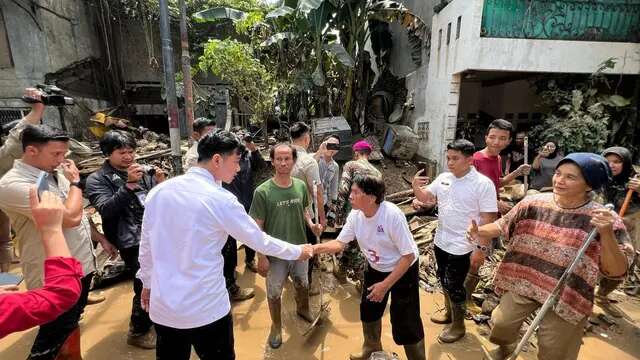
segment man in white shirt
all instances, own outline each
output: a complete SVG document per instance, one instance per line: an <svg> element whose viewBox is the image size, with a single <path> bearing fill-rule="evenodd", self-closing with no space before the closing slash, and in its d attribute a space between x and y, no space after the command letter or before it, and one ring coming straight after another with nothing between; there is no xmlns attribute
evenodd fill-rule
<svg viewBox="0 0 640 360"><path fill-rule="evenodd" d="M488 250L485 246L477 248L467 240L465 236L468 225L472 220L484 224L494 221L497 210L497 199L494 185L489 178L481 174L472 166L473 162L474 145L466 140L457 140L447 145L447 165L449 172L442 173L429 185L425 187L428 179L422 175L422 170L415 175L413 182L413 189L417 199L428 205L438 204L438 226L435 238L435 252L437 264L437 272L445 297L445 312L441 317L437 314L431 318L432 323L449 324L439 336L439 340L444 343L455 342L464 336L466 331L464 323L466 308L466 294L464 282L471 265L481 263Z"/></svg>
<svg viewBox="0 0 640 360"><path fill-rule="evenodd" d="M363 326L364 342L360 353L350 355L351 360L367 360L373 352L382 350L381 335L382 325L381 321L390 293L391 297L390 312L393 338L396 343L403 346L408 360L425 360L424 330L420 314L419 289L419 253L402 210L392 203L384 201L385 189L384 181L378 176L357 176L354 180L349 198L352 208L344 226L337 239L314 246L314 253L336 253L342 251L346 244L356 239L363 255L367 260L368 265L364 275L363 291L360 306L360 317Z"/></svg>
<svg viewBox="0 0 640 360"><path fill-rule="evenodd" d="M230 302L223 275L223 259L221 250L230 235L259 252L287 260L304 260L313 255L311 245L292 245L264 234L232 193L222 188L221 182L230 183L238 171L242 147L237 137L227 131L221 131L201 137L198 146L199 162L185 174L166 181L152 189L146 198L139 257L140 269L138 276L143 283L142 303L156 327L157 337L156 359L189 360L192 344L201 359L235 359L232 320L230 312Z"/></svg>
<svg viewBox="0 0 640 360"><path fill-rule="evenodd" d="M184 171L188 171L191 167L197 164L198 160L198 142L200 138L207 134L212 132L216 129L216 125L214 121L203 117L196 119L193 123L192 139L194 140L192 145L185 154L183 168L184 166Z"/></svg>

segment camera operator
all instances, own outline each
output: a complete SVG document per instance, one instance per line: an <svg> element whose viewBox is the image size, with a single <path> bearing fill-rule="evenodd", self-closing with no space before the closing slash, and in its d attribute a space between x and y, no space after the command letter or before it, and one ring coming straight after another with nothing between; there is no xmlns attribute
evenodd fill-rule
<svg viewBox="0 0 640 360"><path fill-rule="evenodd" d="M155 349L155 333L152 328L152 324L147 312L142 309L140 301L140 295L142 291L142 282L134 276L139 269L138 256L145 197L150 189L157 184L165 180L165 174L161 169L144 166L135 163L135 150L137 145L134 138L126 132L113 130L106 133L100 143L101 150L107 158L100 169L88 177L86 185L86 196L102 217L104 233L108 241L118 249L128 271L134 279L133 284L134 295L127 344L146 349Z"/></svg>
<svg viewBox="0 0 640 360"><path fill-rule="evenodd" d="M20 135L23 129L28 125L35 125L40 124L45 107L43 103L33 103L31 106L31 111L23 118L18 123L9 133L4 143L0 149L0 178L10 170L13 166L14 160L21 158L23 151L20 139ZM9 268L13 256L12 252L10 230L10 223L9 219L5 213L0 210L0 271L7 272ZM42 92L34 88L25 88L24 96L36 99L40 99Z"/></svg>

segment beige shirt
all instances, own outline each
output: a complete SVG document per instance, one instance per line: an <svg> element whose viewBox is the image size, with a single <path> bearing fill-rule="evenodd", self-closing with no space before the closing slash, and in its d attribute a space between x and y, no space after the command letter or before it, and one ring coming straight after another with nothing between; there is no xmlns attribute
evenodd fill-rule
<svg viewBox="0 0 640 360"><path fill-rule="evenodd" d="M296 145L291 145L296 149L297 153L297 158L296 162L292 171L292 176L298 178L302 180L306 183L308 187L312 185L315 180L317 184L321 184L321 180L319 172L319 166L317 162L314 157L301 147ZM307 189L310 191L313 189Z"/></svg>
<svg viewBox="0 0 640 360"><path fill-rule="evenodd" d="M197 164L198 158L198 141L194 141L192 145L188 150L185 155L184 159L183 170L185 173L190 168Z"/></svg>
<svg viewBox="0 0 640 360"><path fill-rule="evenodd" d="M20 138L20 134L27 124L26 120L23 118L9 133L9 135L0 149L0 178L10 170L14 164L14 160L21 158L23 152Z"/></svg>
<svg viewBox="0 0 640 360"><path fill-rule="evenodd" d="M21 257L22 268L27 288L32 289L43 287L43 271L45 256L44 250L40 239L40 235L35 226L31 213L29 197L29 188L34 185L41 170L27 164L19 160L15 160L13 168L0 180L0 207L9 217L16 234L16 241L18 245ZM63 229L64 236L72 256L78 260L83 266L83 270L85 275L95 271L89 221L84 215L79 226ZM49 190L66 200L70 189L68 180L61 173L55 172L48 179Z"/></svg>
<svg viewBox="0 0 640 360"><path fill-rule="evenodd" d="M296 145L291 146L297 150L297 159L292 172L292 176L304 181L307 186L310 199L314 198L312 193L314 180L317 185L321 185L321 180L319 170L319 166L315 158L303 148Z"/></svg>

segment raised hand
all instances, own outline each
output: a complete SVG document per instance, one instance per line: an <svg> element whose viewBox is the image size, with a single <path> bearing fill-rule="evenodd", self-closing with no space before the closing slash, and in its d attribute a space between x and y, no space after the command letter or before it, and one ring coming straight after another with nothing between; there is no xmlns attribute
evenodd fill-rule
<svg viewBox="0 0 640 360"><path fill-rule="evenodd" d="M476 243L478 238L479 232L478 226L475 220L472 220L472 221L466 232L465 236L468 241L475 244Z"/></svg>
<svg viewBox="0 0 640 360"><path fill-rule="evenodd" d="M614 211L607 209L603 208L601 209L596 209L592 211L592 215L591 224L597 228L599 233L609 232L613 232L613 227L615 220Z"/></svg>
<svg viewBox="0 0 640 360"><path fill-rule="evenodd" d="M65 177L68 181L72 182L76 182L80 181L80 176L79 171L74 162L74 161L69 159L65 159L61 164L62 169Z"/></svg>
<svg viewBox="0 0 640 360"><path fill-rule="evenodd" d="M425 176L424 175L424 169L420 169L414 176L412 181L412 185L414 189L416 188L420 188L428 184L430 181L429 177Z"/></svg>

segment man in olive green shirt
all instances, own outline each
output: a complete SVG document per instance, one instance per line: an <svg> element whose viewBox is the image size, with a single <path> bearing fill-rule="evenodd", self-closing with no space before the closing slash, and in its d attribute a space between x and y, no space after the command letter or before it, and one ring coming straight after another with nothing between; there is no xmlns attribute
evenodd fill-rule
<svg viewBox="0 0 640 360"><path fill-rule="evenodd" d="M307 243L305 224L317 235L321 234L323 227L319 224L314 224L308 209L311 203L305 183L301 180L292 178L291 174L297 155L296 149L287 144L278 144L271 149L271 160L275 170L274 177L261 184L255 191L250 213L258 225L268 234L293 244L302 244ZM267 278L267 290L268 302L272 323L269 339L269 343L272 348L279 348L282 342L281 297L284 282L288 276L292 278L295 290L295 296L297 308L297 314L307 321L312 321L309 309L309 284L307 275L308 261L284 260L258 254L258 273Z"/></svg>

